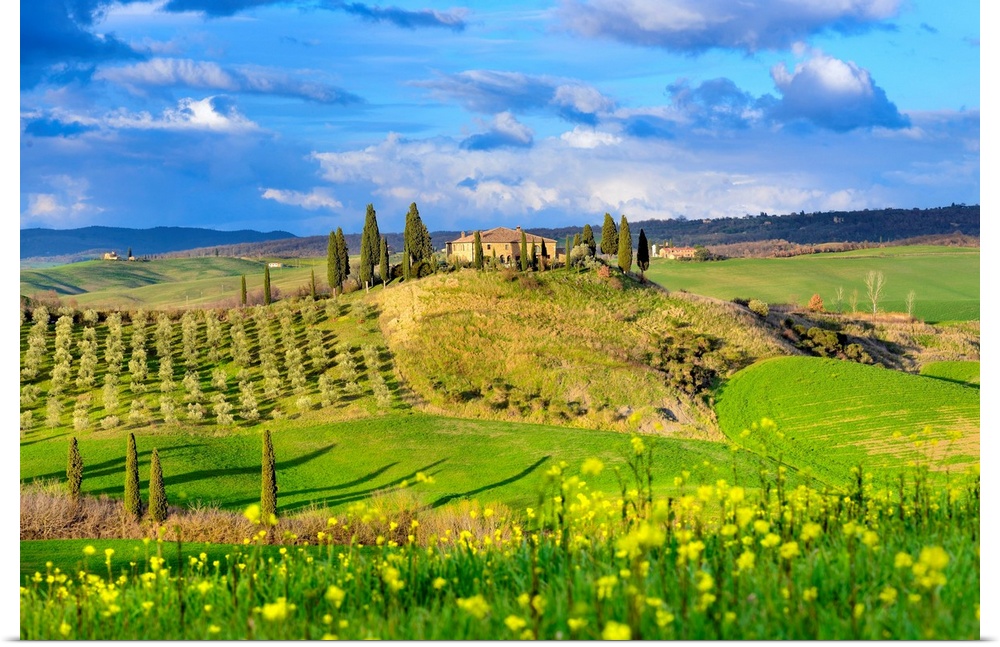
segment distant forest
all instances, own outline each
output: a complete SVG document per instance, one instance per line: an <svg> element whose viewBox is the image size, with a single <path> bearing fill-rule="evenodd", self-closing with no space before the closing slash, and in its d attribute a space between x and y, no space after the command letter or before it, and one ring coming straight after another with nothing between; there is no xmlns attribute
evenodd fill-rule
<svg viewBox="0 0 1000 647"><path fill-rule="evenodd" d="M929 236L959 236L963 240L980 237L980 205L953 204L946 207L923 209L888 209L853 211L837 211L775 215L764 213L736 218L699 219L678 218L629 222L635 240L641 228L651 244L682 246L730 246L758 241L779 241L791 247L843 243L884 243ZM115 250L122 255L130 246L136 256L153 258L214 255L248 257L309 257L326 256L328 236L297 237L287 232L225 232L207 229L179 228L130 229L97 227L73 230L26 229L21 231L21 258L77 255L76 261L83 253ZM565 238L580 232L585 222L576 227L546 228L526 225L528 231L564 242ZM462 235L462 231L434 231L431 235L435 248L442 249L445 243ZM390 251L402 250L402 233L385 233ZM359 234L344 234L351 254L360 253ZM590 225L599 239L604 217L600 213ZM620 214L613 214L616 223L620 222Z"/></svg>

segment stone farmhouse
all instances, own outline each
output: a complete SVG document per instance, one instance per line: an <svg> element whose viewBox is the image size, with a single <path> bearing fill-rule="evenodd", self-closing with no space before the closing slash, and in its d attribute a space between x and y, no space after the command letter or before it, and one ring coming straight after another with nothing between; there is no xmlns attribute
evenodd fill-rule
<svg viewBox="0 0 1000 647"><path fill-rule="evenodd" d="M667 246L658 248L654 254L662 258L670 259L689 258L694 258L697 250L693 247L665 247Z"/></svg>
<svg viewBox="0 0 1000 647"><path fill-rule="evenodd" d="M516 228L498 227L480 232L484 261L488 262L495 255L499 263L506 265L516 265L520 262L521 250L521 226ZM556 240L524 231L525 239L528 246L526 252L530 255L532 245L535 249L536 258L544 258L547 263L560 258ZM475 233L467 235L463 235L457 239L447 242L445 250L447 257L466 261L470 263L474 262L474 243Z"/></svg>

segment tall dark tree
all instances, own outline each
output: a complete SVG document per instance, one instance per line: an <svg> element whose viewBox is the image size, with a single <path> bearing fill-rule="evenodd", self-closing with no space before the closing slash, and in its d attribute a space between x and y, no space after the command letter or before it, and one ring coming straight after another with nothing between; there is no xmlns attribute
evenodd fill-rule
<svg viewBox="0 0 1000 647"><path fill-rule="evenodd" d="M411 203L405 220L404 231L404 247L406 252L403 256L409 255L410 266L410 272L404 271L404 278L411 278L413 264L417 265L424 261L430 261L433 256L433 246L429 232L422 221L416 203ZM406 258L404 258L404 270L407 266Z"/></svg>
<svg viewBox="0 0 1000 647"><path fill-rule="evenodd" d="M331 294L338 294L343 281L341 274L342 270L342 262L340 258L340 247L339 249L337 234L331 230L328 240L327 259L327 278Z"/></svg>
<svg viewBox="0 0 1000 647"><path fill-rule="evenodd" d="M263 296L265 305L270 305L272 301L271 294L270 274L268 265L265 265L264 282L264 288L263 286L264 295Z"/></svg>
<svg viewBox="0 0 1000 647"><path fill-rule="evenodd" d="M404 239L402 266L402 275L404 280L409 280L411 272L411 256L407 244Z"/></svg>
<svg viewBox="0 0 1000 647"><path fill-rule="evenodd" d="M628 223L624 213L621 218L621 223L618 229L618 265L621 271L626 274L630 272L633 261L632 250L632 241Z"/></svg>
<svg viewBox="0 0 1000 647"><path fill-rule="evenodd" d="M521 229L520 236L520 245L519 249L520 253L520 267L521 271L527 271L529 262L529 258L528 254L526 236L525 232Z"/></svg>
<svg viewBox="0 0 1000 647"><path fill-rule="evenodd" d="M571 237L567 234L565 245L565 267L568 271L570 267L570 261L569 263L570 256L570 252L572 248L571 245Z"/></svg>
<svg viewBox="0 0 1000 647"><path fill-rule="evenodd" d="M650 261L650 251L648 241L642 228L641 227L639 235L636 261L641 273L641 278L644 283L644 272L648 269Z"/></svg>
<svg viewBox="0 0 1000 647"><path fill-rule="evenodd" d="M139 487L139 483L138 460L134 433L129 433L127 444L127 449L125 467L124 507L127 514L139 520L141 513L141 497Z"/></svg>
<svg viewBox="0 0 1000 647"><path fill-rule="evenodd" d="M260 502L261 517L266 523L277 514L277 491L275 457L270 431L265 429L263 434L262 453L261 496Z"/></svg>
<svg viewBox="0 0 1000 647"><path fill-rule="evenodd" d="M349 252L345 237L340 227L338 227L336 232L337 246L337 253L340 263L339 283L337 285L338 293L342 291L343 284L349 277L351 272L349 256Z"/></svg>
<svg viewBox="0 0 1000 647"><path fill-rule="evenodd" d="M389 255L386 236L381 238L379 271L380 277L383 283L383 287L385 287L389 278Z"/></svg>
<svg viewBox="0 0 1000 647"><path fill-rule="evenodd" d="M366 214L361 243L361 252L359 268L359 277L367 291L373 281L374 275L374 267L379 255L379 232L376 215L373 204L369 203L366 208Z"/></svg>
<svg viewBox="0 0 1000 647"><path fill-rule="evenodd" d="M246 279L245 275L241 275L241 285L240 302L241 306L247 306L247 292Z"/></svg>
<svg viewBox="0 0 1000 647"><path fill-rule="evenodd" d="M79 498L81 491L82 480L83 474L83 461L79 451L77 438L73 437L70 442L68 453L67 466L67 478L70 495L74 498Z"/></svg>
<svg viewBox="0 0 1000 647"><path fill-rule="evenodd" d="M529 247L530 249L530 255L529 268L537 270L538 266L537 249L533 242Z"/></svg>
<svg viewBox="0 0 1000 647"><path fill-rule="evenodd" d="M152 520L157 523L161 523L166 519L168 511L168 506L163 479L162 468L158 454L158 450L155 447L152 451L150 466L149 493L149 513Z"/></svg>
<svg viewBox="0 0 1000 647"><path fill-rule="evenodd" d="M539 269L545 272L547 259L549 255L548 252L545 240L543 238L541 245L541 252Z"/></svg>
<svg viewBox="0 0 1000 647"><path fill-rule="evenodd" d="M600 247L603 254L608 255L615 255L618 251L618 232L613 219L607 211L604 215L604 221L601 232L601 243Z"/></svg>
<svg viewBox="0 0 1000 647"><path fill-rule="evenodd" d="M132 248L130 247L128 247L127 251L127 255L126 257L127 259L132 257Z"/></svg>
<svg viewBox="0 0 1000 647"><path fill-rule="evenodd" d="M585 224L583 228L581 242L589 248L591 256L592 255L596 254L597 247L591 224Z"/></svg>
<svg viewBox="0 0 1000 647"><path fill-rule="evenodd" d="M578 234L574 234L573 241L573 248L575 248L580 245L582 244L581 234L577 233Z"/></svg>
<svg viewBox="0 0 1000 647"><path fill-rule="evenodd" d="M316 287L315 270L311 268L310 292L311 297L314 301L316 298Z"/></svg>
<svg viewBox="0 0 1000 647"><path fill-rule="evenodd" d="M480 232L477 230L474 235L474 247L473 262L475 269L480 270L484 269L484 264L483 251Z"/></svg>

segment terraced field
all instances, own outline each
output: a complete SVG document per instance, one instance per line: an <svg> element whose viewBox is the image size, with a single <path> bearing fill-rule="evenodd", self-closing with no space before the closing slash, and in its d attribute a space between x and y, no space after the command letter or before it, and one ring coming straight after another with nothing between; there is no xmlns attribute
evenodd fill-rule
<svg viewBox="0 0 1000 647"><path fill-rule="evenodd" d="M978 389L957 383L831 359L804 357L786 357L762 361L736 374L718 393L716 409L721 429L734 443L774 457L831 482L860 463L866 471L887 474L911 461L926 464L934 471L953 471L979 460L980 413ZM774 422L774 426L759 423L765 418Z"/></svg>

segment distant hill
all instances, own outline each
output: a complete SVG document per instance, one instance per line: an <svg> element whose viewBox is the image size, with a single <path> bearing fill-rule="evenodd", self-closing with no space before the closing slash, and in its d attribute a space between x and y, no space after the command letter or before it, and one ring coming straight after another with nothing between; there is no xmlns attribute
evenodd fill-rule
<svg viewBox="0 0 1000 647"><path fill-rule="evenodd" d="M81 260L98 256L113 250L123 257L130 247L135 256L140 257L201 247L246 243L295 238L294 234L284 231L260 232L251 230L225 231L201 228L177 227L157 227L146 229L92 226L83 228L59 230L38 228L22 229L20 233L20 258L53 257L76 257L72 260Z"/></svg>
<svg viewBox="0 0 1000 647"><path fill-rule="evenodd" d="M634 244L642 228L651 243L671 242L677 246L700 245L727 245L757 241L780 241L801 245L832 243L890 242L918 237L960 234L973 237L980 236L980 206L954 205L927 209L891 209L805 213L781 215L762 214L737 218L648 220L629 222ZM288 232L226 231L198 228L164 227L141 229L88 227L68 230L21 229L21 259L58 257L62 263L93 258L113 249L123 256L130 246L136 256L203 256L216 255L244 257L320 257L326 255L328 239L326 235L298 237ZM586 221L581 220L580 225L556 228L537 227L525 222L526 231L556 239L562 246L566 238L580 232ZM463 231L431 231L434 247L441 250L447 241L458 238ZM391 252L402 251L403 239L401 232L384 233ZM351 254L360 253L360 233L344 234ZM595 237L600 240L603 217L591 217ZM615 216L616 224L620 222L619 214Z"/></svg>

